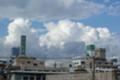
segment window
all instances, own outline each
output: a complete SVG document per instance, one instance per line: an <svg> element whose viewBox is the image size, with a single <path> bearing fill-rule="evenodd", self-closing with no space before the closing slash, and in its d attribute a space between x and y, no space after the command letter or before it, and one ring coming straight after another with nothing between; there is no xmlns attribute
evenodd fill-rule
<svg viewBox="0 0 120 80"><path fill-rule="evenodd" d="M45 64L43 63L45 62L40 62L41 65Z"/></svg>
<svg viewBox="0 0 120 80"><path fill-rule="evenodd" d="M28 61L26 62L29 64L32 62Z"/></svg>
<svg viewBox="0 0 120 80"><path fill-rule="evenodd" d="M41 80L41 76L40 75L36 77L36 80Z"/></svg>
<svg viewBox="0 0 120 80"><path fill-rule="evenodd" d="M81 64L85 64L85 62L83 61L81 61Z"/></svg>
<svg viewBox="0 0 120 80"><path fill-rule="evenodd" d="M43 76L43 80L46 80L46 76L44 74Z"/></svg>
<svg viewBox="0 0 120 80"><path fill-rule="evenodd" d="M72 66L72 64L69 64L70 69Z"/></svg>
<svg viewBox="0 0 120 80"><path fill-rule="evenodd" d="M46 75L37 75L36 78L36 80L46 80Z"/></svg>
<svg viewBox="0 0 120 80"><path fill-rule="evenodd" d="M36 63L34 63L33 66L38 66L38 64Z"/></svg>
<svg viewBox="0 0 120 80"><path fill-rule="evenodd" d="M23 79L24 80L28 80L28 76L24 76Z"/></svg>
<svg viewBox="0 0 120 80"><path fill-rule="evenodd" d="M92 63L89 64L90 68L92 68Z"/></svg>
<svg viewBox="0 0 120 80"><path fill-rule="evenodd" d="M34 80L34 76L30 76L30 80Z"/></svg>

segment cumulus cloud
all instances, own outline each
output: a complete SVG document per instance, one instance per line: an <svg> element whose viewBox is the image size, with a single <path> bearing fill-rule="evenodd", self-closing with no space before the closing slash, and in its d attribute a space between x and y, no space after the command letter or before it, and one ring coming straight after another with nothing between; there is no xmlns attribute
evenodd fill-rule
<svg viewBox="0 0 120 80"><path fill-rule="evenodd" d="M118 53L120 50L120 46L117 44L120 42L120 38L111 32L106 27L102 27L96 28L89 26L83 24L79 22L76 22L68 20L61 20L57 22L49 22L44 24L44 26L46 29L45 33L39 34L39 30L36 29L31 26L31 21L27 19L18 18L14 20L8 25L8 35L1 39L0 40L0 49L4 54L5 55L10 55L10 49L14 46L18 47L19 45L20 47L20 36L22 35L26 35L27 37L27 55L30 55L40 57L58 58L59 57L70 57L84 55L86 46L88 44L94 43L97 47L103 47L107 49L108 55L119 55ZM114 48L114 52L113 50Z"/></svg>
<svg viewBox="0 0 120 80"><path fill-rule="evenodd" d="M67 42L78 41L82 41L86 43L91 43L91 42L95 43L96 41L101 40L108 39L111 35L110 31L106 28L94 28L90 26L87 26L81 23L77 22L73 22L69 20L63 20L59 21L56 25L56 23L48 23L44 26L47 26L48 33L47 33L45 37L45 35L40 37L40 43L41 41L40 45L46 45L46 44L51 46L52 45L63 45L67 40Z"/></svg>

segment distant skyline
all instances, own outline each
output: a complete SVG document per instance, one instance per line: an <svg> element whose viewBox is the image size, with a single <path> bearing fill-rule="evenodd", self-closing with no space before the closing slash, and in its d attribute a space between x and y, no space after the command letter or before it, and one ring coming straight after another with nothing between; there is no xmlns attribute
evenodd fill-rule
<svg viewBox="0 0 120 80"><path fill-rule="evenodd" d="M107 49L110 56L118 56L120 51L120 45L118 45L120 41L120 0L23 0L25 1L17 0L0 0L0 51L4 53L4 55L10 55L10 51L11 47L15 46L19 46L19 39L20 35L24 34L28 36L28 43L27 49L29 54L33 55L34 52L38 55L51 57L60 56L72 56L82 55L85 51L85 44L94 44L98 47L103 47ZM114 48L115 52L113 50Z"/></svg>

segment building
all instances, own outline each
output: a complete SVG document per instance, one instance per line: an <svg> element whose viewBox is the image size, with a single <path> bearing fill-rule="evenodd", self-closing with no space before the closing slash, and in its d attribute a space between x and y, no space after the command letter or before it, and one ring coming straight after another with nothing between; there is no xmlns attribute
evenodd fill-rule
<svg viewBox="0 0 120 80"><path fill-rule="evenodd" d="M96 48L94 54L94 56L92 57L87 57L86 60L86 68L88 69L92 69L93 63L94 63L96 69L99 70L110 70L111 68L111 70L117 67L115 65L114 66L112 61L108 61L106 58L106 50L103 48Z"/></svg>
<svg viewBox="0 0 120 80"><path fill-rule="evenodd" d="M74 70L83 69L85 69L85 58L78 57L75 57L75 59L74 57L72 61L73 63Z"/></svg>
<svg viewBox="0 0 120 80"><path fill-rule="evenodd" d="M11 57L14 57L12 58L19 56L20 54L20 48L18 47L13 47L12 49L12 53Z"/></svg>
<svg viewBox="0 0 120 80"><path fill-rule="evenodd" d="M73 66L74 65L72 61L72 59L57 59L53 60L46 60L45 62L45 66L46 70L50 70L49 71L51 70L56 71L62 71L73 72L74 71Z"/></svg>
<svg viewBox="0 0 120 80"><path fill-rule="evenodd" d="M10 73L11 77L10 80L46 80L46 73L39 71L24 71L19 70L15 71L11 71L11 75Z"/></svg>
<svg viewBox="0 0 120 80"><path fill-rule="evenodd" d="M106 52L105 48L98 48L96 49L95 50L95 58L100 59L101 59L105 60L106 58Z"/></svg>
<svg viewBox="0 0 120 80"><path fill-rule="evenodd" d="M5 72L4 71L7 65L7 60L1 59L0 60L0 80L6 80L7 78L7 76Z"/></svg>
<svg viewBox="0 0 120 80"><path fill-rule="evenodd" d="M22 70L36 70L34 71L39 70L37 71L41 70L44 70L45 68L44 61L40 60L37 60L36 58L24 56L18 56L17 58L16 56L16 60L15 58L12 65L15 66L19 67L21 71Z"/></svg>
<svg viewBox="0 0 120 80"><path fill-rule="evenodd" d="M26 37L27 36L23 35L21 37L21 44L20 51L21 55L26 55Z"/></svg>
<svg viewBox="0 0 120 80"><path fill-rule="evenodd" d="M93 66L93 63L91 66L91 69L89 67L90 70L89 69L88 71L86 67L83 68L86 69L86 70L83 70L79 68L73 72L67 71L61 71L63 70L58 71L57 69L53 70L49 69L51 70L46 70L45 66L43 65L45 64L40 65L41 61L37 61L37 59L29 57L24 56L20 56L16 58L14 63L12 64L20 67L20 69L16 70L11 70L10 73L10 80L91 80L93 79L92 72L90 71L92 69ZM98 55L95 59L95 75L94 80L119 80L120 72L119 74L117 70L116 72L117 67L116 69L115 67L111 62L111 64L105 59L107 58L103 59L103 57L96 58L98 57ZM94 63L93 62L93 61L92 57L90 57L82 61L87 61L89 62L84 62L85 65L90 62ZM81 65L77 67L79 67L83 65L82 63L79 64ZM34 63L38 65L39 66L34 65ZM94 54L97 55L97 54L98 53ZM100 67L99 68L99 69L96 68Z"/></svg>
<svg viewBox="0 0 120 80"><path fill-rule="evenodd" d="M21 71L17 70L19 71L11 71L11 79L9 80L91 80L91 74L88 72L81 72L83 71L79 72L75 72L71 73L67 72L53 72L39 71ZM95 76L96 74L95 80L116 80L114 72L96 72L96 73Z"/></svg>
<svg viewBox="0 0 120 80"><path fill-rule="evenodd" d="M86 49L87 47L86 52L86 57L90 57L94 55L95 47L95 45L93 44L89 44L91 45L87 45Z"/></svg>
<svg viewBox="0 0 120 80"><path fill-rule="evenodd" d="M46 80L93 80L91 78L91 74L89 72L85 72L79 71L81 72L67 73L63 73L51 74L47 74L46 76ZM95 75L95 80L116 80L115 75L113 72L96 72Z"/></svg>

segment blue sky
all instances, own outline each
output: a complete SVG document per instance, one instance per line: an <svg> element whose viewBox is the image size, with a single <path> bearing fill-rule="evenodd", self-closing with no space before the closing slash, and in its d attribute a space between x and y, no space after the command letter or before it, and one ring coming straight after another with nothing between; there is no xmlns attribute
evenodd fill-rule
<svg viewBox="0 0 120 80"><path fill-rule="evenodd" d="M3 37L6 35L7 35L7 27L10 22L9 19L5 18L3 19L1 19L0 22L0 36Z"/></svg>
<svg viewBox="0 0 120 80"><path fill-rule="evenodd" d="M109 31L115 32L119 34L120 34L120 16L112 16L104 14L99 14L101 15L98 15L91 17L87 19L80 20L80 22L84 23L88 25L90 25L96 27L107 27L107 28L111 30Z"/></svg>

